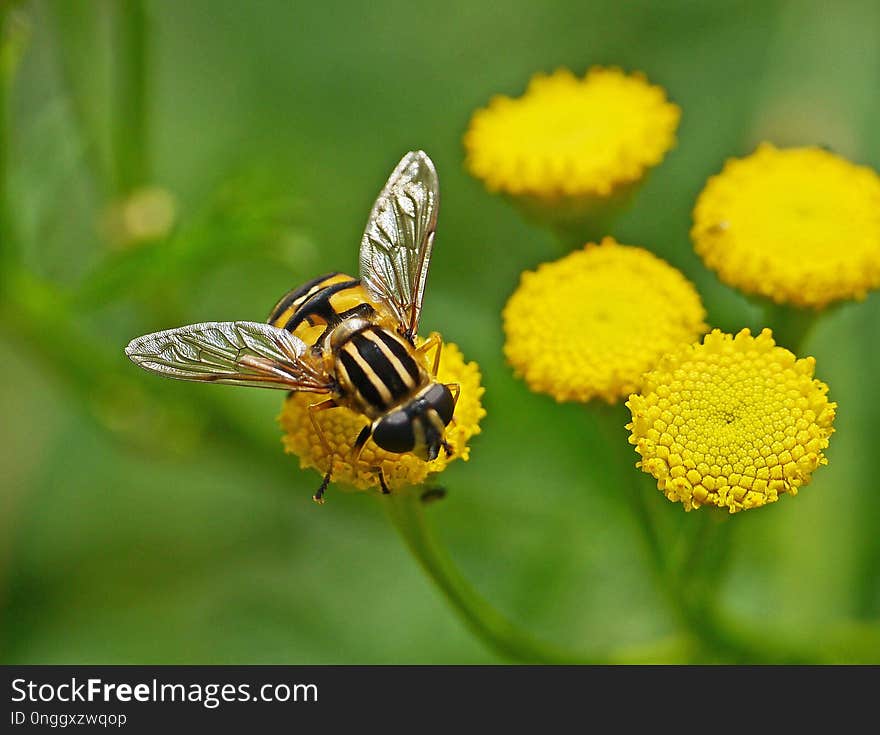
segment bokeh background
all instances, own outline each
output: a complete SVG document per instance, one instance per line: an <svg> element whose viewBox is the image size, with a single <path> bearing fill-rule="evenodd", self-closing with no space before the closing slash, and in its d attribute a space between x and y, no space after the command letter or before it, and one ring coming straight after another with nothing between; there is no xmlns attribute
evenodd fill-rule
<svg viewBox="0 0 880 735"><path fill-rule="evenodd" d="M506 661L469 632L407 551L375 497L332 489L323 508L310 500L320 478L280 450L279 393L173 383L142 374L127 362L121 349L135 335L178 324L205 320L262 319L282 292L322 271L356 269L357 247L369 207L395 162L408 149L425 148L438 166L443 198L423 325L440 331L483 367L487 414L468 463L456 462L441 478L450 495L427 509L432 524L467 578L496 606L524 627L562 646L627 650L665 640L682 627L655 576L598 428L585 408L532 395L503 363L500 311L522 271L561 254L560 245L465 173L461 137L472 111L496 93L520 94L532 72L606 64L642 70L684 109L677 147L655 171L611 232L622 242L648 247L685 272L701 290L713 327L763 327L760 309L717 281L693 253L688 236L692 203L707 177L766 138L780 145L823 144L859 163L880 168L880 9L876 2L611 2L304 2L300 1L0 2L4 20L2 162L3 199L0 379L0 655L5 663L489 663ZM877 483L880 297L827 313L805 346L840 407L826 466L798 496L736 517L717 598L731 620L769 641L789 641L836 661L880 660L880 493ZM672 539L698 521L646 484L650 504ZM156 187L125 220L124 197L144 186ZM132 242L118 224L146 220L146 240Z"/></svg>

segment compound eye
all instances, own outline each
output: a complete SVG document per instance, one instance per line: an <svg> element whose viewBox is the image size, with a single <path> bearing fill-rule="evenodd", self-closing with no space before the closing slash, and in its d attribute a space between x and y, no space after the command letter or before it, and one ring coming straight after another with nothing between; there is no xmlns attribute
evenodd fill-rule
<svg viewBox="0 0 880 735"><path fill-rule="evenodd" d="M455 401L451 392L445 384L438 383L433 385L425 395L426 401L436 410L444 425L448 425L452 419L455 407Z"/></svg>
<svg viewBox="0 0 880 735"><path fill-rule="evenodd" d="M412 422L409 416L402 409L388 414L379 420L373 432L373 439L378 446L387 451L395 453L405 453L414 449L415 441Z"/></svg>

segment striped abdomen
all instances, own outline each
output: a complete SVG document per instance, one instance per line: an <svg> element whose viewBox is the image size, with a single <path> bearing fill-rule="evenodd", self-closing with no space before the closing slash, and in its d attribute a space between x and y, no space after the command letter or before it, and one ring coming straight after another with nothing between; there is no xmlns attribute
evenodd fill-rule
<svg viewBox="0 0 880 735"><path fill-rule="evenodd" d="M271 325L294 332L302 325L328 324L333 325L339 322L349 312L368 303L367 295L359 280L342 273L330 273L318 277L287 293L274 307L267 320Z"/></svg>
<svg viewBox="0 0 880 735"><path fill-rule="evenodd" d="M420 389L430 382L427 374L413 356L411 346L396 334L379 326L371 325L350 335L334 352L336 376L340 391L357 408L371 418L375 418L395 406L414 396Z"/></svg>

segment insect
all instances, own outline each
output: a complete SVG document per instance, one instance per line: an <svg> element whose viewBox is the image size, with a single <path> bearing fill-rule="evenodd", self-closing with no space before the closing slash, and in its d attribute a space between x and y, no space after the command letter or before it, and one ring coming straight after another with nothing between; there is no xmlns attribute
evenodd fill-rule
<svg viewBox="0 0 880 735"><path fill-rule="evenodd" d="M309 406L308 415L330 461L314 500L321 504L333 470L332 451L315 414L338 407L351 408L369 420L352 445L352 462L357 460L369 439L390 453L411 452L425 460L434 460L442 449L448 456L454 452L444 436L454 414L460 386L437 381L442 342L435 333L418 347L416 341L439 206L439 186L434 164L423 151L406 153L392 173L371 211L360 247L360 278L332 272L314 279L285 294L273 308L266 323L244 321L199 323L148 334L131 341L124 351L141 368L170 378L324 394L326 398ZM307 342L295 333L315 327L323 328L319 336ZM390 493L380 466L376 472L383 493Z"/></svg>

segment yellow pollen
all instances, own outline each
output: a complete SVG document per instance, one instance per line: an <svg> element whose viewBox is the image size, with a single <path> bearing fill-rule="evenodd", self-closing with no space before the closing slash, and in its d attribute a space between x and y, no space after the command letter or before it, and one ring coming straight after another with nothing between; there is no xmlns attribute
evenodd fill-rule
<svg viewBox="0 0 880 735"><path fill-rule="evenodd" d="M698 338L706 330L704 309L696 289L679 271L643 248L619 244L611 238L605 238L600 245L590 244L554 262L542 264L536 271L523 273L520 284L504 308L505 354L518 376L522 377L533 391L546 393L561 401L587 401L598 397L613 404L640 387L642 374L653 367L663 354Z"/></svg>
<svg viewBox="0 0 880 735"><path fill-rule="evenodd" d="M747 158L729 160L721 173L710 178L694 206L692 236L696 251L722 281L745 292L800 307L822 308L841 299L863 299L868 291L880 286L880 176L869 168L855 165L823 149L813 147L780 149L765 143Z"/></svg>
<svg viewBox="0 0 880 735"><path fill-rule="evenodd" d="M630 442L642 458L636 465L657 479L659 489L672 501L680 501L687 511L707 504L728 508L731 513L775 502L782 494L796 495L800 487L809 483L814 470L828 462L824 454L833 430L836 404L827 400L828 385L813 377L815 361L812 357L798 359L789 351L776 345L768 328L755 338L747 328L734 336L714 330L700 343L683 347L663 359L657 369L645 376L643 388L626 402L632 415Z"/></svg>
<svg viewBox="0 0 880 735"><path fill-rule="evenodd" d="M681 109L668 101L663 88L650 84L641 73L627 74L616 68L592 67L582 79L563 68L549 75L539 74L532 78L524 95L515 99L504 96L495 96L487 107L476 111L464 136L467 169L491 191L542 198L594 196L609 197L620 187L640 180L649 168L659 163L674 144Z"/></svg>

